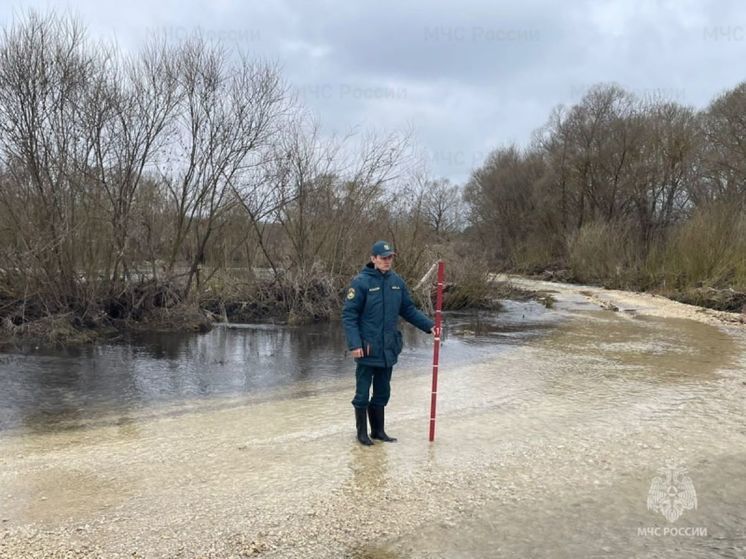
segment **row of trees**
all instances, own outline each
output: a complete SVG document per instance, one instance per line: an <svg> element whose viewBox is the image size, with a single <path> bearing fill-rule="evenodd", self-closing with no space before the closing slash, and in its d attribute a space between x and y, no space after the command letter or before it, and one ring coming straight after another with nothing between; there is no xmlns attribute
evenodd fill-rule
<svg viewBox="0 0 746 559"><path fill-rule="evenodd" d="M578 280L641 288L703 284L746 288L746 82L720 96L701 112L665 100L643 101L615 85L594 86L576 106L557 108L526 149L513 146L494 151L463 188L427 175L406 133L359 133L329 138L302 107L275 65L251 59L194 35L178 43L155 37L138 52L128 56L110 45L90 41L76 19L32 12L4 31L0 43L0 318L18 324L43 315L70 313L83 319L100 316L139 317L143 308L217 301L214 311L258 293L260 311L272 305L302 320L337 313L340 289L358 269L371 242L381 237L395 242L402 256L396 268L411 279L420 277L437 255L451 260L450 277L479 291L486 261L515 270L567 269Z"/></svg>
<svg viewBox="0 0 746 559"><path fill-rule="evenodd" d="M402 263L404 272L413 274L430 265L424 246L454 233L459 224L453 206L443 206L443 200L459 201L458 189L445 181L430 181L414 158L407 133L358 133L343 137L324 136L272 64L256 61L194 35L177 44L155 36L138 54L126 55L110 45L92 42L76 19L32 12L4 31L0 43L0 298L7 300L0 313L19 323L19 300L28 316L32 301L40 314L71 312L83 317L100 314L113 299L117 315L130 315L159 298L188 301L251 283L255 270L262 269L276 288L270 295L291 311L314 315L313 305L304 311L311 281L322 299L337 300L337 290L361 264L372 240L391 238L409 255ZM169 285L169 292L133 290L132 284Z"/></svg>
<svg viewBox="0 0 746 559"><path fill-rule="evenodd" d="M643 101L616 85L594 86L576 106L557 108L524 151L513 146L495 151L473 174L465 189L474 233L491 249L491 257L513 269L532 270L558 267L570 270L575 279L640 288L660 287L681 288L700 284L746 288L746 82L716 98L706 110L698 111L663 99Z"/></svg>

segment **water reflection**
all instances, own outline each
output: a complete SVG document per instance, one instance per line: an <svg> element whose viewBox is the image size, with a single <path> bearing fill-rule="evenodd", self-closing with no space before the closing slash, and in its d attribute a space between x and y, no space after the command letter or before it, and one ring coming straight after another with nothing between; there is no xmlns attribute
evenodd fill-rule
<svg viewBox="0 0 746 559"><path fill-rule="evenodd" d="M350 460L349 467L352 473L352 476L348 483L350 484L349 490L360 494L373 493L384 491L388 486L387 476L390 471L387 454L388 450L381 442L381 448L377 449L377 452L366 452L368 449L358 446L352 446L350 450Z"/></svg>
<svg viewBox="0 0 746 559"><path fill-rule="evenodd" d="M275 325L245 325L233 328L218 327L206 334L151 334L134 336L123 342L44 353L5 355L0 362L0 429L21 428L32 431L74 428L103 415L123 416L164 403L236 395L260 395L281 387L293 387L295 396L319 390L326 381L350 376L355 364L347 353L341 324L332 323L293 328ZM445 366L481 358L499 351L501 347L540 332L557 319L533 303L510 303L505 313L459 313L447 315L444 324L444 347L441 360ZM428 372L431 359L431 337L403 324L406 348L400 358L399 370L410 368Z"/></svg>

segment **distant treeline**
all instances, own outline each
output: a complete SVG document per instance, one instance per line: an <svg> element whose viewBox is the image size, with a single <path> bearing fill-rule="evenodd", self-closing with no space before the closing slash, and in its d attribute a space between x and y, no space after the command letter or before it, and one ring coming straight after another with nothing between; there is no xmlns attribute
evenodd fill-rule
<svg viewBox="0 0 746 559"><path fill-rule="evenodd" d="M343 288L365 261L371 243L380 238L394 242L399 252L396 270L414 283L439 256L448 262L450 304L460 307L489 304L488 271L497 267L528 272L554 270L571 279L635 288L704 286L746 288L746 223L746 84L726 93L701 112L666 101L643 102L616 86L595 86L576 107L557 109L529 147L497 149L462 187L428 175L407 134L396 132L357 132L336 138L323 133L274 65L248 57L195 34L178 41L154 35L137 53L126 53L109 44L91 41L76 18L30 11L4 30L0 39L0 329L10 336L56 332L53 338L64 341L70 331L95 330L111 324L177 326L217 317L251 320L275 315L296 322L337 317Z"/></svg>
<svg viewBox="0 0 746 559"><path fill-rule="evenodd" d="M578 104L556 109L525 150L512 147L496 150L472 176L464 190L473 232L489 250L491 258L510 269L531 272L548 270L561 271L560 275L581 282L597 282L613 287L675 291L699 288L746 290L746 82L717 97L705 110L698 111L665 99L643 100L615 85L593 86Z"/></svg>
<svg viewBox="0 0 746 559"><path fill-rule="evenodd" d="M446 246L459 229L460 189L444 180L429 180L413 155L409 134L359 132L342 137L325 136L297 99L274 65L249 58L195 34L177 42L154 36L138 53L126 54L109 45L90 41L77 19L32 11L4 30L0 42L0 319L7 330L19 334L40 318L68 315L77 328L113 321L178 321L177 307L204 308L216 314L255 317L276 313L295 321L323 319L339 313L340 290L364 264L371 244L382 237L396 244L402 256L396 267L406 276L414 279L426 271L440 250L454 255L461 245ZM473 274L477 267L469 266L462 275Z"/></svg>

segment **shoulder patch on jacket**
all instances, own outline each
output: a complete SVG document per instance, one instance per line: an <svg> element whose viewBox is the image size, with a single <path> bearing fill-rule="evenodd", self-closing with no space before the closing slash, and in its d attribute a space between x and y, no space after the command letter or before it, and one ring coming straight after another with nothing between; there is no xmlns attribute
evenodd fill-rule
<svg viewBox="0 0 746 559"><path fill-rule="evenodd" d="M356 295L355 288L351 287L348 289L347 298L349 300L350 300L354 299Z"/></svg>

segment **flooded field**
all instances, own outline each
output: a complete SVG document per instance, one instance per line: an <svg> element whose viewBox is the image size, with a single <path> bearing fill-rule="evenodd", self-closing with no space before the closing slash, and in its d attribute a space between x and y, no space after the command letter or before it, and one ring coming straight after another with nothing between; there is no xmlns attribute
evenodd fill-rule
<svg viewBox="0 0 746 559"><path fill-rule="evenodd" d="M55 355L3 355L0 364L0 556L7 557L561 557L742 557L746 556L746 333L742 327L692 319L667 302L558 285L540 286L555 290L556 306L549 311L533 303L510 303L504 315L449 315L441 371L436 442L427 442L431 358L429 337L407 330L407 348L394 376L386 428L400 442L366 448L356 443L352 408L353 368L337 325L306 329L260 326L216 330L204 336L150 338ZM616 303L619 313L600 309L598 296Z"/></svg>

